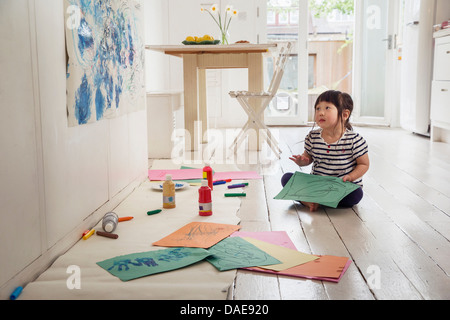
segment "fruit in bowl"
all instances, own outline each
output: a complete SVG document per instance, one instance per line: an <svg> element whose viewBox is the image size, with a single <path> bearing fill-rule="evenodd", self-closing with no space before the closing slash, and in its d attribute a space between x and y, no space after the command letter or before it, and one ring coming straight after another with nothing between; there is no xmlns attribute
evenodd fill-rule
<svg viewBox="0 0 450 320"><path fill-rule="evenodd" d="M205 35L198 40L200 41L214 41L214 38L212 36L208 35Z"/></svg>
<svg viewBox="0 0 450 320"><path fill-rule="evenodd" d="M205 35L201 37L193 36L188 36L182 43L186 45L191 45L210 44L217 44L221 41L218 40L215 40L211 35L205 34Z"/></svg>

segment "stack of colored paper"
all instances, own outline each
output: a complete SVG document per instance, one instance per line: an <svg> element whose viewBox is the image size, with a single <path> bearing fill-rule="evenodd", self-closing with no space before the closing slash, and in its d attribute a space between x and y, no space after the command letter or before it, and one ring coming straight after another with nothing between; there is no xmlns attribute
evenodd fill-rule
<svg viewBox="0 0 450 320"><path fill-rule="evenodd" d="M242 268L254 271L328 281L338 282L351 263L348 258L332 256L318 256L297 251L286 232L239 232L241 226L203 222L192 222L175 231L167 236L153 243L156 246L172 247L167 249L121 256L96 263L112 274L125 281L148 275L172 270L187 266L205 259L220 271Z"/></svg>
<svg viewBox="0 0 450 320"><path fill-rule="evenodd" d="M326 255L321 256L302 253L297 250L286 232L282 231L276 232L267 231L269 232L237 232L231 235L231 237L242 237L248 240L257 245L281 260L292 263L290 265L286 264L270 268L273 266L264 266L249 268L247 269L255 271L296 277L335 282L339 282L341 278L352 262L349 258L336 256ZM300 260L294 260L295 257Z"/></svg>
<svg viewBox="0 0 450 320"><path fill-rule="evenodd" d="M149 170L148 173L149 180L154 181L161 181L165 180L166 174L172 174L172 180L183 181L188 181L193 182L201 180L203 176L203 169L182 168L180 169L170 169L160 170ZM214 180L225 180L229 179L236 180L248 180L263 179L256 171L228 171L226 172L214 172L213 176Z"/></svg>

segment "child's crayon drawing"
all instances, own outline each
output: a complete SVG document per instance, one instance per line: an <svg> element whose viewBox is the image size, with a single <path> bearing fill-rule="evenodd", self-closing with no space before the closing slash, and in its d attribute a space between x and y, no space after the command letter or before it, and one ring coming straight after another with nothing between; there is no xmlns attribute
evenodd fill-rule
<svg viewBox="0 0 450 320"><path fill-rule="evenodd" d="M200 222L192 222L179 229L166 237L154 243L152 245L170 247L183 247L208 248L227 237L234 232L240 229L240 226L214 223Z"/></svg>
<svg viewBox="0 0 450 320"><path fill-rule="evenodd" d="M208 250L212 255L207 258L207 261L214 265L219 271L223 271L232 269L259 266L265 266L269 265L280 264L281 262L262 250L240 237L231 237L223 240Z"/></svg>
<svg viewBox="0 0 450 320"><path fill-rule="evenodd" d="M323 205L336 208L341 200L346 196L361 187L351 182L343 182L342 179L336 177L315 175L296 172L278 195L273 199L303 201L322 204Z"/></svg>
<svg viewBox="0 0 450 320"><path fill-rule="evenodd" d="M120 256L105 260L97 263L98 265L123 281L126 281L154 274L177 269L193 264L206 258L210 253L204 249L198 248L170 248L161 250L136 253Z"/></svg>

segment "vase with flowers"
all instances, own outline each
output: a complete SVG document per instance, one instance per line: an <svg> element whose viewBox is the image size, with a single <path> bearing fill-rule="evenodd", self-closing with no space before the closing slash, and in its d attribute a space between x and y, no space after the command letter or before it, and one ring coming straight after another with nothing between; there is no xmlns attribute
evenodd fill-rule
<svg viewBox="0 0 450 320"><path fill-rule="evenodd" d="M219 8L217 4L213 4L209 9L201 7L201 12L209 14L213 19L220 29L222 41L220 42L223 44L228 44L229 35L228 31L232 18L237 16L238 12L233 6L229 5L226 6L225 13L222 18Z"/></svg>

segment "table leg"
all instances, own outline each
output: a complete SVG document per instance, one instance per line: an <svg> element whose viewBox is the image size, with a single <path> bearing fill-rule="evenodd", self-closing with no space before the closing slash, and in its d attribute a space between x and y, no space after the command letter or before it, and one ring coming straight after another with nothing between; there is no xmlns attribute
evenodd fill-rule
<svg viewBox="0 0 450 320"><path fill-rule="evenodd" d="M263 64L263 55L260 53L248 53L248 88L250 92L260 92L264 90ZM249 151L261 150L261 140L259 136L258 126L251 124L251 128L255 130L255 135L250 135L249 139L250 138L253 136L256 136L256 144L253 138L249 140ZM253 101L249 104L257 114L258 109L257 105L260 101ZM260 117L260 121L264 123L264 113L262 112ZM251 100L257 100L256 98Z"/></svg>
<svg viewBox="0 0 450 320"><path fill-rule="evenodd" d="M183 54L184 94L184 111L185 133L185 150L193 151L198 149L198 133L195 132L195 123L198 119L198 88L197 65L197 56L194 54Z"/></svg>
<svg viewBox="0 0 450 320"><path fill-rule="evenodd" d="M198 69L198 83L199 89L198 87L199 110L199 119L201 123L201 131L200 133L202 137L202 143L207 143L208 141L207 137L208 123L207 101L206 82L206 69Z"/></svg>

